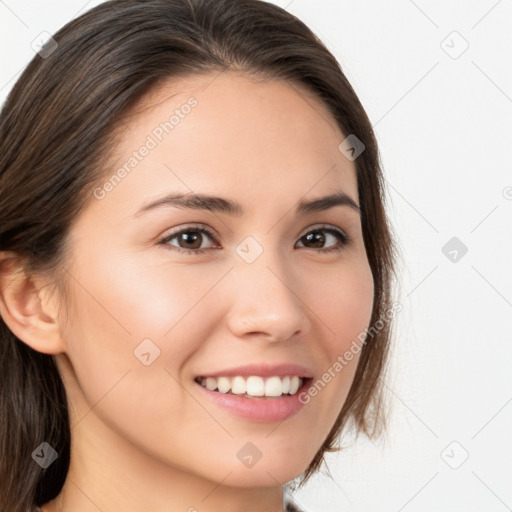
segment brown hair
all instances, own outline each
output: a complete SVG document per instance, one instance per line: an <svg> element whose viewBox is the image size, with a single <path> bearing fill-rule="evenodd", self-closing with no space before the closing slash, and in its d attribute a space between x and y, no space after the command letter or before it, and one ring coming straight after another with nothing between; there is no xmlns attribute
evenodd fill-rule
<svg viewBox="0 0 512 512"><path fill-rule="evenodd" d="M72 221L85 207L95 184L101 181L104 161L114 146L113 135L122 115L159 84L173 77L235 69L254 75L285 80L308 88L325 104L345 135L355 134L366 147L355 161L364 241L374 281L373 325L391 306L391 288L394 265L394 246L385 212L383 184L376 139L369 118L334 57L304 23L280 7L258 0L109 0L68 23L53 36L58 45L34 57L12 89L0 113L0 251L12 251L22 259L27 274L40 273L49 276L57 288L65 292L65 263L67 237ZM39 353L17 338L0 317L0 510L26 512L33 503L43 504L58 495L66 479L70 457L70 429L65 389L52 355ZM389 321L363 345L353 384L336 423L302 477L301 486L320 468L325 451L336 451L335 442L351 417L358 430L372 437L385 426L381 377L386 366L390 335ZM32 459L31 453L42 442L48 442L60 455L44 472Z"/></svg>

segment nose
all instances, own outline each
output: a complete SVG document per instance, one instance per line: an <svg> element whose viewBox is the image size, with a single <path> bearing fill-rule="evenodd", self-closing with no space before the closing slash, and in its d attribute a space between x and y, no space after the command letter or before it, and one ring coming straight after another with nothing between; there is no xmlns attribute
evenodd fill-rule
<svg viewBox="0 0 512 512"><path fill-rule="evenodd" d="M236 337L257 337L274 342L285 341L295 336L307 335L312 327L307 313L310 309L300 293L300 279L294 269L285 269L283 264L266 249L254 262L250 263L240 260L235 263L235 267L230 273L230 282L232 287L232 306L228 316L228 327Z"/></svg>

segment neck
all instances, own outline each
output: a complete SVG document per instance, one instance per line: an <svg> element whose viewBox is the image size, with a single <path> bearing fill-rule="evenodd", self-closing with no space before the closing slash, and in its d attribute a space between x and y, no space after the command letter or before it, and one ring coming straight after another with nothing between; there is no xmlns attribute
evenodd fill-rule
<svg viewBox="0 0 512 512"><path fill-rule="evenodd" d="M248 487L230 486L230 475L237 471L237 467L213 481L168 465L140 451L131 443L113 435L112 431L99 429L100 422L93 411L72 430L71 463L65 483L59 496L41 507L43 512L107 512L111 511L136 512L144 511L161 512L179 511L188 512L245 512L250 509L262 512L283 512L283 489L279 483L269 478L269 485L264 487Z"/></svg>

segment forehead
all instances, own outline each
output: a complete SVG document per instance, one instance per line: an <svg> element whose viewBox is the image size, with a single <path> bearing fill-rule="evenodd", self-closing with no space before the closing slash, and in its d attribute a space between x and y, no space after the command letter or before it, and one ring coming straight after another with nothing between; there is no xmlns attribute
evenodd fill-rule
<svg viewBox="0 0 512 512"><path fill-rule="evenodd" d="M144 191L163 192L169 189L183 192L200 191L206 193L215 193L224 188L241 197L248 193L255 199L259 194L285 194L296 199L306 195L313 197L340 186L357 201L357 182L354 162L347 159L337 148L345 137L325 105L304 87L281 80L261 80L241 73L225 72L184 77L163 83L142 98L122 120L123 130L117 139L111 171L123 166L130 172L121 185L125 194L131 194L134 202ZM138 155L145 146L143 159ZM126 165L132 159L133 169Z"/></svg>

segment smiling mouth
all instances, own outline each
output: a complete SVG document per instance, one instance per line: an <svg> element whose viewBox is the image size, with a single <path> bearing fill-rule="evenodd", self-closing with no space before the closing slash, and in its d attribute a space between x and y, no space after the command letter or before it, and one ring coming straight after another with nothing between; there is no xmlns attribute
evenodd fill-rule
<svg viewBox="0 0 512 512"><path fill-rule="evenodd" d="M300 377L296 375L290 375L285 377L275 376L266 377L256 376L251 376L245 377L241 376L227 377L229 376L207 377L198 376L195 380L198 384L210 390L226 394L230 394L248 398L280 398L295 395L304 383L312 379L305 377Z"/></svg>

